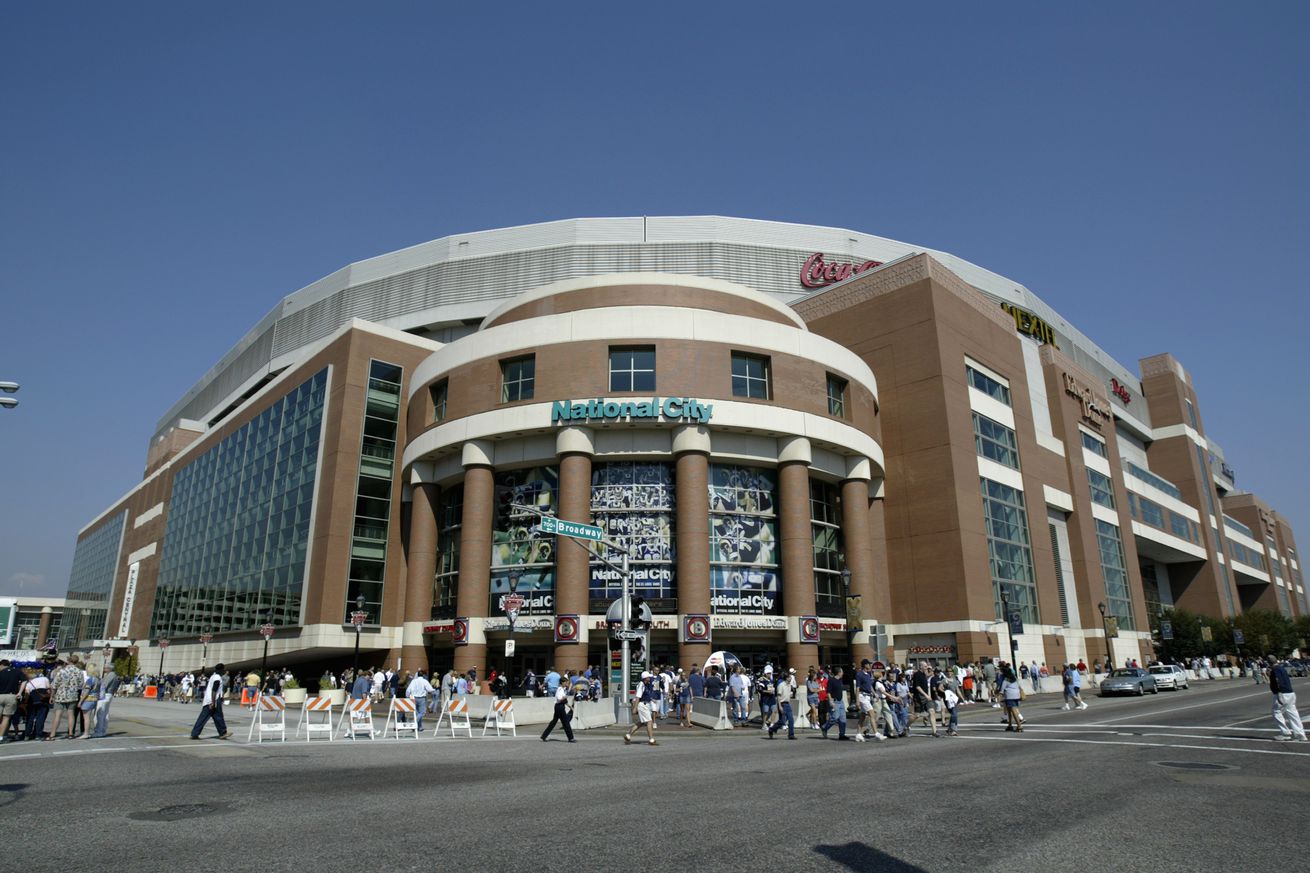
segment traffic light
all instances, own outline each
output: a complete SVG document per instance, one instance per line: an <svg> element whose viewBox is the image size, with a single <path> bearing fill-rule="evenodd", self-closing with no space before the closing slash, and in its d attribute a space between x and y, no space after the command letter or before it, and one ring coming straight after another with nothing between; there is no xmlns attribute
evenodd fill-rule
<svg viewBox="0 0 1310 873"><path fill-rule="evenodd" d="M634 596L631 601L629 616L629 628L633 630L644 631L649 629L653 621L653 615L643 596Z"/></svg>

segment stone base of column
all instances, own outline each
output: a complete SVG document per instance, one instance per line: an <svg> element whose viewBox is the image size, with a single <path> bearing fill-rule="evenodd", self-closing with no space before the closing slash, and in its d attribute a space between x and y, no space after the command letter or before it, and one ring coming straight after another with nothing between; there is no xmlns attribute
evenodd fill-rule
<svg viewBox="0 0 1310 873"><path fill-rule="evenodd" d="M487 672L487 648L485 644L470 644L463 646L456 647L454 651L454 668L457 674L466 674L470 669L477 668L479 681L485 679Z"/></svg>
<svg viewBox="0 0 1310 873"><path fill-rule="evenodd" d="M578 644L561 644L555 646L554 667L562 675L567 671L572 671L576 674L582 673L588 665L588 647Z"/></svg>
<svg viewBox="0 0 1310 873"><path fill-rule="evenodd" d="M803 685L803 680L810 667L819 667L819 650L817 645L795 642L788 642L787 647L787 663L784 667L792 668L796 670L799 682Z"/></svg>
<svg viewBox="0 0 1310 873"><path fill-rule="evenodd" d="M712 652L712 644L704 643L679 643L679 662L677 666L683 668L689 676L692 665L703 667Z"/></svg>
<svg viewBox="0 0 1310 873"><path fill-rule="evenodd" d="M427 649L421 646L403 645L398 652L401 669L408 671L411 675L420 670L427 671L429 667Z"/></svg>

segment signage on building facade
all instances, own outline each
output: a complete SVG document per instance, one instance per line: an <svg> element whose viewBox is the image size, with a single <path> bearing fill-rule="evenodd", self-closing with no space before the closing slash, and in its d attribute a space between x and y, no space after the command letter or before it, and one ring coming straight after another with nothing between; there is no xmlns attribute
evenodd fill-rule
<svg viewBox="0 0 1310 873"><path fill-rule="evenodd" d="M712 615L711 622L714 629L761 630L786 630L787 624L787 619L783 617L763 617L720 615Z"/></svg>
<svg viewBox="0 0 1310 873"><path fill-rule="evenodd" d="M1032 313L1011 304L1003 302L999 305L1014 319L1016 330L1020 333L1030 336L1045 344L1049 344L1058 348L1053 328L1045 321Z"/></svg>
<svg viewBox="0 0 1310 873"><path fill-rule="evenodd" d="M652 397L647 401L611 401L598 398L587 401L575 402L571 400L555 401L552 405L551 422L597 420L601 421L652 420L707 422L712 418L713 404L702 404L698 399L672 397L668 398Z"/></svg>
<svg viewBox="0 0 1310 873"><path fill-rule="evenodd" d="M129 567L117 636L121 638L127 637L131 614L134 603L139 574L140 561L132 563Z"/></svg>
<svg viewBox="0 0 1310 873"><path fill-rule="evenodd" d="M912 646L907 649L908 655L954 655L956 647L948 645L929 645L927 646Z"/></svg>
<svg viewBox="0 0 1310 873"><path fill-rule="evenodd" d="M754 591L747 589L736 590L726 589L719 589L714 592L711 599L711 606L717 609L732 610L744 610L754 613L768 614L776 611L778 604L777 591Z"/></svg>
<svg viewBox="0 0 1310 873"><path fill-rule="evenodd" d="M816 252L808 257L802 266L800 281L805 288L817 288L836 283L873 268L882 265L882 261L870 260L858 264L825 262L822 253Z"/></svg>
<svg viewBox="0 0 1310 873"><path fill-rule="evenodd" d="M1066 393L1080 400L1082 417L1088 424L1097 429L1101 429L1103 423L1109 422L1112 417L1110 412L1108 399L1097 398L1092 388L1084 384L1070 373L1062 373Z"/></svg>
<svg viewBox="0 0 1310 873"><path fill-rule="evenodd" d="M1117 378L1111 378L1111 392L1123 402L1125 406L1131 404L1131 395L1127 387L1118 381Z"/></svg>

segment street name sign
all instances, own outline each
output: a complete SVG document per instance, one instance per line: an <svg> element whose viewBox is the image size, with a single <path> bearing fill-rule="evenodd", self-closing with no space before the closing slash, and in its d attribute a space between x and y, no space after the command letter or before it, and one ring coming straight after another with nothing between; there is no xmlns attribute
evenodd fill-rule
<svg viewBox="0 0 1310 873"><path fill-rule="evenodd" d="M542 516L540 520L541 533L561 535L579 539L594 541L601 541L603 533L602 528L598 526L564 520L549 516Z"/></svg>

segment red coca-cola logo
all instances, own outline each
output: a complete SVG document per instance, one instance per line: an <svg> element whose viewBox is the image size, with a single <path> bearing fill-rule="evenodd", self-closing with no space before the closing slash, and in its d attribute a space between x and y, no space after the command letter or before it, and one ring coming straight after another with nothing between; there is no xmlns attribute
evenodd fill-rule
<svg viewBox="0 0 1310 873"><path fill-rule="evenodd" d="M881 261L869 260L859 264L825 262L822 253L817 252L808 257L802 267L800 278L801 284L808 288L818 288L842 281L860 273L881 265Z"/></svg>
<svg viewBox="0 0 1310 873"><path fill-rule="evenodd" d="M1112 393L1122 401L1126 405L1130 404L1131 400L1131 396L1127 387L1114 378L1111 379L1111 387Z"/></svg>

